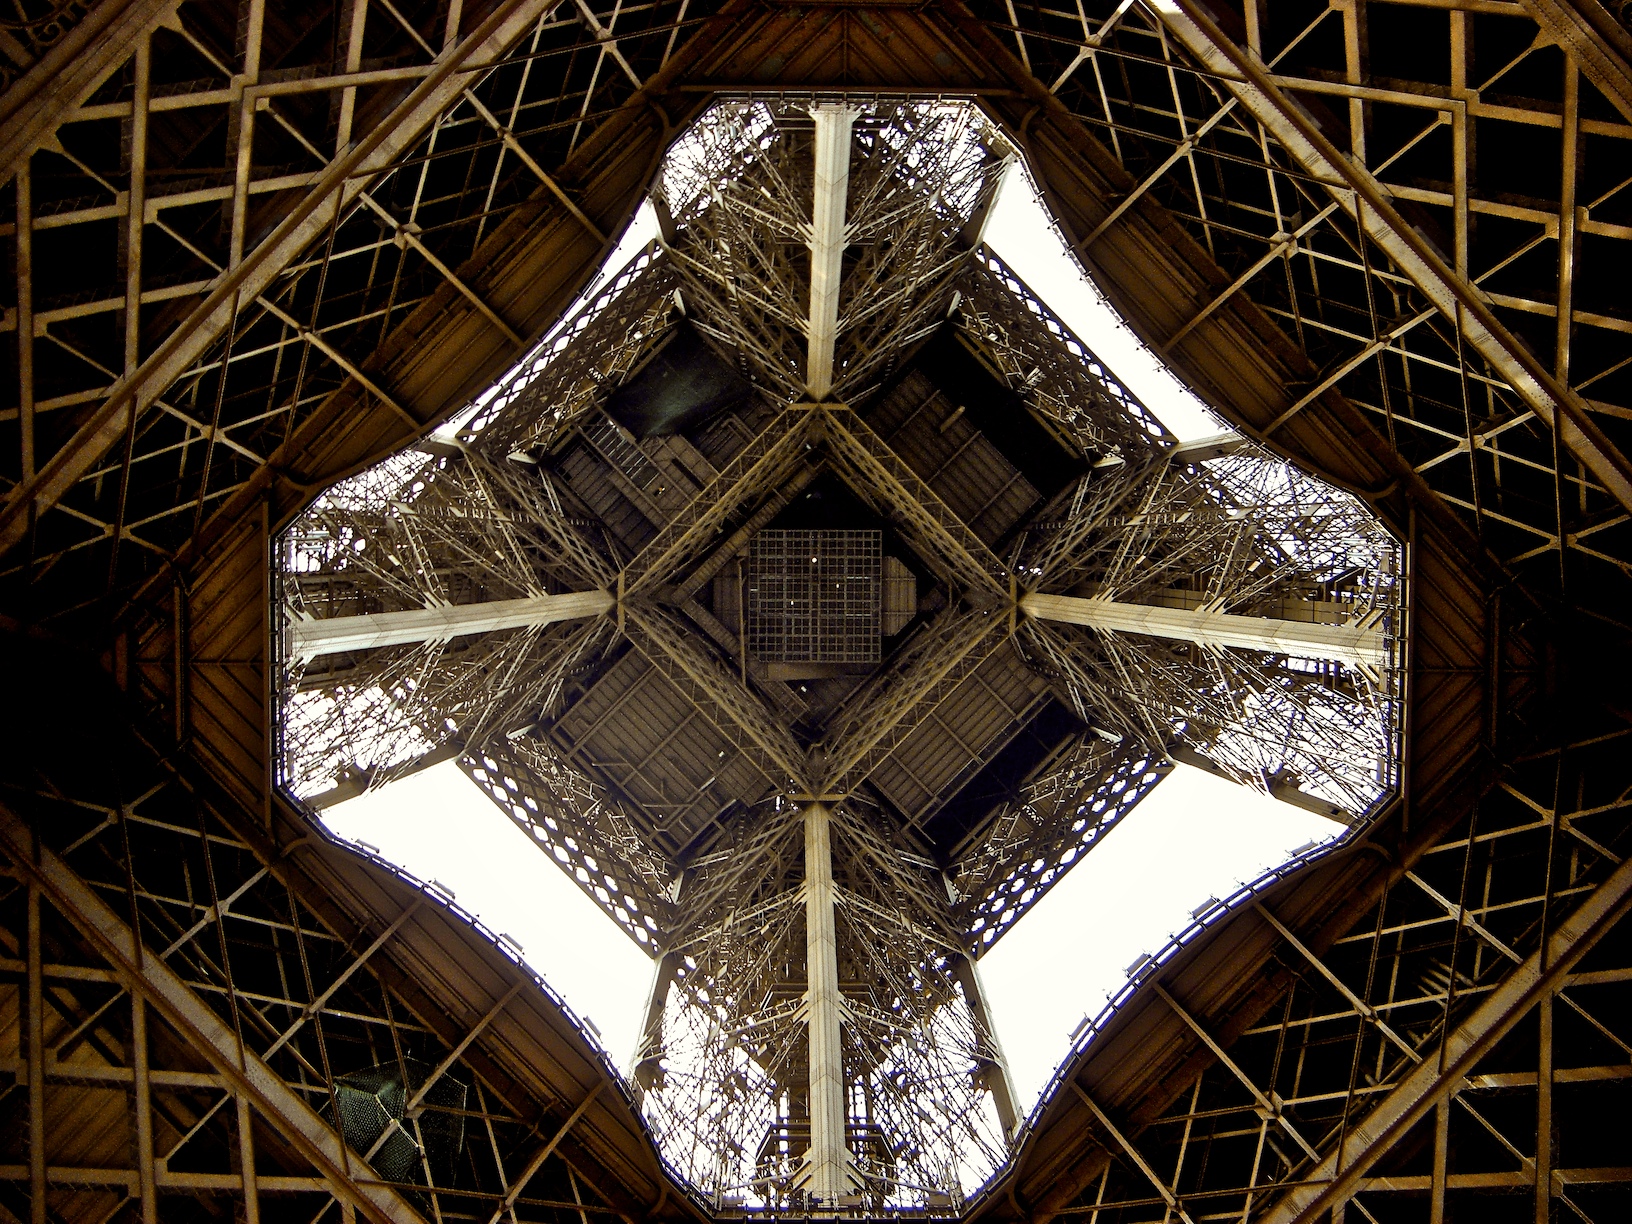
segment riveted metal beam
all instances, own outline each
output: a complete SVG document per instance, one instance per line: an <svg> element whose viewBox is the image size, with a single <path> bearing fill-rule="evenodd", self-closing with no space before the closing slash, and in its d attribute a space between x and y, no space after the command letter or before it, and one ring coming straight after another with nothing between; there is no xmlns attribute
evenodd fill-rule
<svg viewBox="0 0 1632 1224"><path fill-rule="evenodd" d="M1446 1039L1441 1057L1422 1059L1361 1121L1345 1130L1339 1147L1328 1153L1318 1166L1259 1218L1265 1224L1301 1224L1316 1218L1354 1193L1372 1166L1416 1123L1456 1090L1481 1057L1539 1003L1565 982L1573 967L1632 905L1632 860L1619 865L1551 934L1544 945L1515 968Z"/></svg>
<svg viewBox="0 0 1632 1224"><path fill-rule="evenodd" d="M337 1191L378 1224L423 1224L423 1216L397 1191L384 1183L359 1154L346 1148L338 1133L258 1055L242 1046L233 1030L163 960L139 944L132 930L72 868L49 849L41 845L23 821L7 807L0 805L0 847L24 876L80 929L144 1003L158 1011L215 1070L279 1129L290 1145L315 1166Z"/></svg>
<svg viewBox="0 0 1632 1224"><path fill-rule="evenodd" d="M1556 431L1563 443L1624 508L1632 511L1632 463L1615 447L1575 395L1507 330L1494 314L1484 294L1451 267L1399 213L1372 173L1336 149L1263 67L1220 28L1195 0L1163 0L1153 6L1165 27L1206 69L1219 75L1227 89L1303 170L1316 177L1438 310L1458 327L1465 339L1517 393L1538 418ZM1289 412L1270 425L1270 431L1283 424Z"/></svg>

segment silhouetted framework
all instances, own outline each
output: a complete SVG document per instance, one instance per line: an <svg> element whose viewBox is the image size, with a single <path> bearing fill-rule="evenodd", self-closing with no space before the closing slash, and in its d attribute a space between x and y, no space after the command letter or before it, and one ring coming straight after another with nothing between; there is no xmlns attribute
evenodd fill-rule
<svg viewBox="0 0 1632 1224"><path fill-rule="evenodd" d="M0 619L9 724L0 745L0 1208L18 1219L664 1220L875 1211L1009 1222L1615 1220L1628 1215L1627 1086L1627 599L1632 369L1625 352L1632 32L1602 0L1092 2L1082 6L718 3L30 0L1 17ZM1089 1024L1036 1111L1015 1126L974 960L1177 761L1189 761L1355 824L1346 842L1209 905ZM442 894L325 837L309 808L454 758L657 959L657 989L630 1096L555 998ZM872 677L787 677L736 648L738 553L817 496L883 533L887 576L909 566L920 605ZM1178 448L980 241L1003 161L1020 162L1107 299L1234 433ZM955 1169L900 1144L914 1126L870 1069L897 1064L956 1085L938 1108L974 1102L987 1164ZM1360 576L1334 551L1258 590L1218 550L1326 535L1296 513L1307 487L1375 536ZM979 134L935 168L983 185L899 232L889 190L921 200L917 171L879 169L951 124ZM605 282L595 274L641 201L653 198L660 239ZM703 371L716 437L666 391ZM1242 710L1318 712L1273 746ZM765 146L697 118L720 106L781 136ZM782 186L748 200L734 185L782 157ZM1243 498L1270 530L1235 533L1218 497ZM934 1032L915 1062L894 1033ZM995 387L983 418L968 370ZM889 304L857 328L860 297Z"/></svg>

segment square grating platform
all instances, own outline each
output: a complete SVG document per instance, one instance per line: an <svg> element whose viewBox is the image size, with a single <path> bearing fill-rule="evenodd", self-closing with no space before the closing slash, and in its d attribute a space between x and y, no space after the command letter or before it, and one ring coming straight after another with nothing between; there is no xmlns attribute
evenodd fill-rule
<svg viewBox="0 0 1632 1224"><path fill-rule="evenodd" d="M882 533L876 530L765 530L754 537L751 544L747 604L748 642L752 654L765 661L846 664L876 663L880 658Z"/></svg>

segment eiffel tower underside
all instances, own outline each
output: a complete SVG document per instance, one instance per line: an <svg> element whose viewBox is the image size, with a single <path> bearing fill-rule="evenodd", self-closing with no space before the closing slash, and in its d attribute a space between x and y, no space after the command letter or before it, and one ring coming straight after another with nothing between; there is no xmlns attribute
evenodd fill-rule
<svg viewBox="0 0 1632 1224"><path fill-rule="evenodd" d="M1627 664L1632 365L1625 355L1632 33L1598 0L1088 4L467 3L39 2L0 19L0 240L6 251L0 419L0 610L9 725L0 740L0 1214L26 1220L658 1220L887 1214L1001 1221L1621 1219L1632 1181L1623 1117L1628 1071ZM1084 1029L1035 1111L1019 1117L978 961L1178 760L1348 825L1342 842L1207 907ZM629 1083L521 959L437 891L322 833L323 807L452 759L653 958L653 987ZM1132 328L1222 420L1219 437L1179 443L984 242L998 184L1029 174L1069 246ZM625 266L596 274L644 200L660 236Z"/></svg>
<svg viewBox="0 0 1632 1224"><path fill-rule="evenodd" d="M954 1204L998 1167L1019 1120L975 961L1181 757L1357 825L1397 784L1398 635L1405 583L1397 544L1360 503L1229 435L1181 447L983 244L981 232L1013 150L967 103L771 104L746 99L708 111L668 155L654 196L664 232L457 429L325 493L282 544L284 767L292 789L319 805L452 757L659 961L635 1084L668 1159L717 1201Z"/></svg>

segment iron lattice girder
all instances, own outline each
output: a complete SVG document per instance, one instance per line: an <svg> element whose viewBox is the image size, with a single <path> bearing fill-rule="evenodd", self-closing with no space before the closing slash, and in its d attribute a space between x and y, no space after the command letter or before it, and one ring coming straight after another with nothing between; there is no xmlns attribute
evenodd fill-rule
<svg viewBox="0 0 1632 1224"><path fill-rule="evenodd" d="M961 849L947 874L959 896L953 907L961 930L980 952L989 947L1063 875L1065 871L1129 813L1173 767L1140 745L1111 745L1091 730L1066 748L1056 764L1029 780L993 814L989 831L969 846Z"/></svg>
<svg viewBox="0 0 1632 1224"><path fill-rule="evenodd" d="M1528 1188L1538 1209L1554 1198L1588 1218L1615 1217L1629 1177L1613 1142L1604 1145L1598 1118L1624 1082L1627 1035L1617 1001L1628 980L1628 889L1623 860L1627 805L1618 761L1627 733L1623 718L1600 709L1570 724L1569 742L1507 761L1494 788L1470 783L1435 820L1372 829L1366 853L1329 855L1296 878L1266 879L1198 915L1197 929L1136 970L1116 1011L1108 1010L1079 1042L1070 1070L1189 1212L1313 1220L1341 1202L1378 1220L1405 1219L1425 1204L1396 1192L1427 1193L1436 1213L1498 1211L1494 1196ZM1052 1184L1030 1201L1038 1218L1053 1219L1062 1207L1124 1211L1165 1201L1142 1173L1123 1167L1116 1138L1065 1139L1085 1118L1057 1098L1044 1106ZM1433 1174L1389 1175L1377 1162L1427 1161L1432 1147ZM1000 1192L985 1204L1002 1219ZM1130 1061L1130 1041L1150 1054ZM1201 930L1221 920L1217 938Z"/></svg>
<svg viewBox="0 0 1632 1224"><path fill-rule="evenodd" d="M785 409L714 478L623 570L618 583L621 598L637 598L685 576L718 542L727 520L756 508L804 462L805 452L824 438L822 410L810 405L798 405Z"/></svg>
<svg viewBox="0 0 1632 1224"><path fill-rule="evenodd" d="M54 505L146 413L169 387L195 365L246 304L256 304L278 279L363 193L372 177L384 171L466 92L470 70L465 65L500 58L553 6L541 0L509 0L484 21L483 25L444 53L389 118L330 162L299 204L283 218L274 232L213 280L205 298L153 353L115 382L91 419L30 478L12 490L0 510L0 550L9 550L23 537L30 514L37 516ZM416 431L428 423L410 415L409 425ZM366 384L368 378L353 366L351 376ZM378 397L397 407L387 394Z"/></svg>
<svg viewBox="0 0 1632 1224"><path fill-rule="evenodd" d="M89 886L51 850L38 844L38 838L14 812L0 808L0 843L15 865L60 908L115 967L127 988L141 996L189 1040L236 1092L254 1102L256 1109L277 1125L283 1137L307 1158L339 1195L373 1219L398 1224L424 1224L419 1211L396 1189L383 1183L358 1152L347 1150L341 1136L257 1054L245 1048L240 1036L198 997L178 974L137 940L129 926ZM38 1159L41 1146L31 1144Z"/></svg>
<svg viewBox="0 0 1632 1224"><path fill-rule="evenodd" d="M751 758L775 789L781 790L791 782L802 786L807 775L805 753L760 697L740 684L737 678L700 645L673 615L660 607L630 603L623 607L623 632L648 661L682 691L737 748Z"/></svg>
<svg viewBox="0 0 1632 1224"><path fill-rule="evenodd" d="M973 600L1006 601L1011 593L1011 577L1007 568L942 501L849 407L824 405L821 409L830 460L845 477L853 490L866 499L873 500L941 578Z"/></svg>
<svg viewBox="0 0 1632 1224"><path fill-rule="evenodd" d="M874 99L807 106L778 99L721 103L718 109L755 136L744 147L718 146L708 134L682 140L659 194L681 232L667 248L680 279L688 317L776 399L864 400L893 369L896 358L940 325L971 255L965 231L990 209L1009 157L1005 144L972 109ZM806 137L813 115L829 159L819 196L811 141ZM819 359L829 366L818 391L801 370ZM808 266L790 256L791 249L825 252ZM836 141L840 111L850 115L842 145ZM836 260L848 249L852 261L840 279ZM847 199L832 196L843 168ZM689 195L670 201L671 185Z"/></svg>
<svg viewBox="0 0 1632 1224"><path fill-rule="evenodd" d="M614 607L614 598L604 590L553 595L538 595L485 603L435 606L422 609L315 620L295 620L290 627L290 657L304 664L322 655L374 649L522 628L540 628L553 622L602 616Z"/></svg>
<svg viewBox="0 0 1632 1224"><path fill-rule="evenodd" d="M1035 412L1041 432L1096 467L1071 500L1070 518L1091 517L1094 527L1065 533L1073 541L1048 573L1003 561L932 490L929 481L844 404L796 405L721 421L745 446L700 432L680 443L642 443L607 420L567 438L603 393L586 387L609 382L615 390L646 353L657 353L683 304L705 343L719 304L675 298L672 310L653 287L663 284L671 266L696 273L704 244L669 234L617 293L598 299L575 340L527 359L532 382L465 439L511 479L535 466L575 481L575 495L588 504L599 477L615 486L638 514L616 519L624 546L637 550L615 585L616 624L651 671L627 673L623 684L660 672L668 685L653 681L648 695L677 691L682 727L707 722L762 773L763 787L692 823L683 847L692 854L684 876L661 865L644 887L679 875L673 908L639 904L617 876L643 865L620 852L616 830L597 829L586 851L515 808L506 784L484 763L484 785L638 937L663 936L657 950L687 954L672 968L679 994L670 1015L680 1053L666 1070L646 1040L647 1102L673 1149L690 1159L707 1150L751 1150L756 1129L775 1128L784 1088L808 1091L818 1067L817 1028L800 1041L802 1019L791 993L801 988L791 899L801 886L787 837L765 831L790 820L789 795L807 802L834 795L836 842L845 861L834 900L835 939L861 985L850 995L846 1078L871 1084L911 1032L948 1024L944 1038L916 1050L913 1073L926 1085L948 1085L991 1059L969 993L959 987L955 964L987 945L1150 787L1162 772L1130 759L1074 761L1072 799L1046 814L1041 790L1026 809L1001 820L1005 844L969 875L963 912L932 862L895 844L915 845L915 834L893 827L871 836L862 782L1023 623L1025 635L1047 641L1017 604L1033 581L1064 582L1069 567L1140 587L1140 574L1120 573L1155 557L1143 585L1182 567L1182 522L1154 522L1149 506L1122 522L1112 512L1143 481L1153 493L1180 488L1186 513L1234 522L1229 565L1254 574L1212 593L1222 602L1282 596L1279 582L1325 583L1331 576L1272 554L1301 553L1317 535L1276 520L1259 534L1244 526L1258 512L1283 508L1239 502L1251 482L1231 484L1198 466L1217 458L1170 460L1168 435L1125 394L1100 387L1091 354L988 252L965 253L970 311L958 315L954 342L970 349L995 384L992 403ZM732 631L693 598L724 549L738 549L792 481L827 467L865 507L886 521L939 580L943 614L826 722L827 734L810 753L748 682L696 635L696 626L732 654ZM1131 693L1143 719L1126 728L1130 742L1165 745L1180 727L1183 702L1176 698L1197 659L1161 656L1168 676L1154 683L1137 675L1151 649L1134 636L1107 635L1102 650L1083 649L1087 638L1064 639L1077 657L1062 673L1067 697L1090 718L1101 704L1115 718ZM1221 657L1201 666L1220 698L1205 713L1210 746L1282 677L1254 673L1243 692ZM983 1137L981 1074L970 1083L970 1094L938 1095L934 1103L981 1153L1001 1152ZM905 1181L883 1150L857 1140L857 1174L880 1201L893 1201ZM904 1135L924 1123L898 1082L880 1083L874 1100L888 1126ZM667 696L647 708L663 710L652 728L623 728L643 744L640 771L681 732L663 721L677 709ZM666 467L685 499L640 494L639 472L659 481L660 454L684 456L687 471ZM1318 490L1297 511L1341 536L1350 521ZM1291 784L1278 777L1283 760L1237 762L1235 775L1262 785ZM604 370L570 350L611 338L618 341ZM951 1176L926 1164L907 1181L932 1186ZM560 498L523 497L535 513L559 515ZM718 200L694 217L730 221L731 206ZM1288 689L1277 713L1302 713L1301 690ZM615 338L617 320L638 318L640 334ZM781 1167L770 1180L791 1187L803 1174ZM718 878L716 854L725 852L738 869ZM549 455L529 448L542 437L563 444ZM542 725L554 719L553 696L542 702ZM1276 465L1259 456L1240 458L1248 467ZM718 243L722 261L743 251ZM1030 840L1016 834L1040 816ZM1256 535L1292 532L1266 545ZM687 892L703 889L700 912ZM674 806L659 785L656 804ZM1275 560L1266 574L1256 574L1260 561Z"/></svg>
<svg viewBox="0 0 1632 1224"><path fill-rule="evenodd" d="M77 658L16 659L16 673L48 678L28 719L10 739L15 768L5 815L21 814L24 858L13 862L15 821L0 836L0 855L14 884L0 922L0 941L45 971L16 1001L19 1012L40 1019L28 1041L43 1074L18 1079L12 1104L43 1123L29 1153L43 1177L6 1178L10 1206L19 1216L19 1188L41 1215L107 1214L126 1187L125 1211L166 1219L177 1202L220 1213L284 1210L282 1194L314 1195L303 1219L328 1196L378 1222L392 1197L409 1204L409 1218L476 1209L483 1213L532 1175L520 1206L583 1204L591 1210L701 1218L651 1153L639 1120L612 1087L616 1077L590 1036L530 970L439 892L313 832L307 818L276 799L270 812L248 810L193 762L153 752L137 730L97 712L117 708L117 693ZM328 1177L286 1115L261 1106L257 1066L265 1066L328 1135L330 1166L348 1143L351 1181ZM118 916L95 927L28 878L43 862ZM144 979L179 979L215 1046L144 993ZM116 767L89 770L62 738L65 729L86 733L87 718ZM69 675L74 693L106 696L93 710L48 695ZM556 1154L541 1168L532 1164L540 1140L551 1135ZM443 1142L461 1128L468 1134L462 1160ZM6 1060L17 1066L21 1025L13 1025ZM108 930L141 935L107 949ZM563 1127L587 1095L594 1103Z"/></svg>
<svg viewBox="0 0 1632 1224"><path fill-rule="evenodd" d="M1498 370L1458 337L1458 316L1445 314L1339 204L1347 186L1309 173L1230 91L1246 79L1232 68L1221 76L1186 51L1155 10L1080 12L980 8L1002 36L965 24L1050 118L1033 128L1032 149L1072 242L1144 339L1248 434L1264 435L1378 496L1402 524L1407 500L1470 549L1485 547L1539 587L1557 585L1559 548L1596 579L1615 580L1627 518L1619 503L1562 446ZM1379 188L1540 359L1618 443L1627 376L1615 335L1628 327L1614 293L1627 253L1616 180L1606 172L1632 127L1600 118L1604 108L1581 77L1597 71L1568 53L1560 73L1549 28L1535 29L1519 6L1497 12L1473 3L1452 9L1449 25L1412 6L1272 18L1251 5L1235 12L1237 52L1269 67L1277 91L1307 101L1306 116ZM1532 148L1534 164L1562 164L1562 175L1529 180L1524 206L1511 207L1502 163L1473 154L1492 145ZM1370 27L1389 30L1382 44L1367 44ZM994 104L1014 124L1024 109Z"/></svg>
<svg viewBox="0 0 1632 1224"><path fill-rule="evenodd" d="M1479 442L1475 441L1475 437L1470 436L1461 440L1467 442L1467 446L1461 450L1461 454L1466 456L1470 466L1475 462L1475 454L1479 455L1479 460L1487 460L1495 449L1492 445L1498 439L1484 439L1488 442L1482 447L1479 446ZM1203 166L1207 164L1204 155L1199 155L1192 150L1190 157L1180 158L1177 163L1178 169L1184 173L1190 173L1191 169L1198 163ZM1452 21L1462 20L1466 19L1470 26L1475 23L1475 11L1471 4L1467 10L1458 11L1452 15ZM1278 256L1287 251L1293 251L1297 254L1297 243L1291 243L1291 245L1282 242L1275 245L1279 247ZM1495 20L1502 21L1514 21L1513 11L1507 9L1504 14L1496 17ZM1040 71L1045 79L1053 76L1054 72L1043 72L1042 66L1046 60L1039 59L1035 61L1040 65ZM1462 436L1455 436L1445 442L1446 446L1461 446L1461 441L1456 441ZM1585 539L1578 540L1572 537L1572 545L1569 547L1576 548L1580 553L1580 543L1586 543ZM1030 13L1022 9L1018 20L1023 21L1030 20ZM1537 539L1546 540L1547 534L1545 525L1541 533ZM1498 508L1496 512L1499 514L1506 512L1511 515L1511 509ZM1116 33L1111 29L1106 29L1106 36L1112 36ZM1408 424L1401 424L1402 431L1413 427ZM1355 13L1356 7L1351 7L1351 12L1355 14L1355 20L1358 20L1358 13ZM1075 51L1076 44L1072 44L1071 51L1067 51L1067 55ZM1115 72L1105 73L1106 77L1115 77ZM1494 518L1486 515L1487 522L1495 522ZM1262 16L1259 10L1252 10L1255 15ZM1310 264L1314 260L1315 256L1310 254ZM1563 473L1559 473L1560 482L1563 480ZM1450 193L1437 193L1448 197ZM1442 177L1449 181L1449 174ZM1377 481L1377 486L1381 486L1382 481ZM1528 28L1526 28L1526 38L1528 38ZM1136 16L1136 10L1135 12L1128 16ZM1106 7L1104 11L1110 11L1110 8ZM1160 334L1154 337L1160 340ZM1092 66L1097 69L1098 65L1096 64ZM1195 300L1204 300L1199 297ZM1084 60L1084 64L1087 64L1087 60ZM1501 462L1507 462L1504 458ZM1009 20L1013 20L1012 15ZM1358 40L1355 45L1358 46ZM1309 316L1312 317L1312 311ZM1401 419L1404 421L1404 415ZM1105 58L1110 60L1110 57ZM1211 206L1211 201L1208 205Z"/></svg>
<svg viewBox="0 0 1632 1224"><path fill-rule="evenodd" d="M1038 619L1059 621L1115 632L1139 634L1189 642L1212 648L1228 647L1335 661L1351 668L1376 671L1388 665L1384 635L1376 616L1356 624L1332 625L1257 616L1239 616L1203 608L1192 611L1126 603L1104 598L1080 598L1031 592L1018 601L1020 610Z"/></svg>
<svg viewBox="0 0 1632 1224"><path fill-rule="evenodd" d="M842 262L847 238L845 220L852 146L851 126L858 113L852 107L824 105L811 110L816 126L813 186L813 215L810 229L811 281L807 321L806 388L812 400L823 401L832 389L839 314Z"/></svg>
<svg viewBox="0 0 1632 1224"><path fill-rule="evenodd" d="M815 794L848 793L852 791L1008 636L1007 619L989 609L949 608L906 645L885 669L879 671L832 720L830 730L810 752Z"/></svg>
<svg viewBox="0 0 1632 1224"><path fill-rule="evenodd" d="M804 1025L818 1001L799 969L808 949L801 913L816 900L799 859L812 807L826 817L831 880L825 887L837 981L841 1057L845 1082L868 1081L879 1121L889 1135L910 1133L947 1100L960 1105L941 1124L962 1135L964 1159L994 1156L1004 1142L982 1116L983 1083L973 1083L962 1055L989 1062L997 1052L956 981L962 946L936 873L899 849L888 831L873 827L852 801L798 806L783 800L763 806L740 826L744 837L735 848L704 857L682 887L680 907L689 917L674 943L682 964L662 1043L648 1043L648 1066L664 1058L667 1089L646 1094L662 1131L751 1147L780 1123L764 1110L784 1091L799 1091L817 1061ZM919 1144L898 1148L902 1167L892 1172L852 1132L845 1183L859 1192L887 1197L896 1178L937 1185L932 1148ZM791 1165L759 1168L757 1174L796 1185L817 1171L794 1159ZM706 1179L709 1148L676 1144L675 1158ZM887 1086L902 1074L924 1085L915 1100L897 1099ZM920 1039L931 1023L940 1035L935 1043ZM706 1068L700 1074L686 1070L695 1058Z"/></svg>
<svg viewBox="0 0 1632 1224"><path fill-rule="evenodd" d="M1473 1011L1443 1042L1437 1058L1422 1059L1340 1139L1310 1175L1307 1185L1289 1190L1260 1218L1267 1224L1291 1224L1312 1219L1335 1203L1344 1201L1379 1159L1402 1138L1406 1130L1457 1089L1484 1056L1532 1010L1566 980L1573 966L1624 916L1632 902L1632 860L1621 864L1548 934L1544 945L1511 969Z"/></svg>
<svg viewBox="0 0 1632 1224"><path fill-rule="evenodd" d="M465 773L567 872L586 894L643 947L671 946L677 873L668 858L649 845L645 833L613 795L544 736L537 733L493 738L477 753L463 754L458 761Z"/></svg>
<svg viewBox="0 0 1632 1224"><path fill-rule="evenodd" d="M1269 73L1227 37L1206 13L1189 0L1176 0L1175 4L1158 9L1159 17L1185 48L1223 81L1231 93L1307 173L1328 186L1341 208L1355 217L1364 231L1459 330L1470 346L1480 353L1624 507L1632 513L1632 465L1608 439L1579 398L1506 330L1475 286L1448 265L1399 214L1386 193L1367 170L1344 157L1272 81Z"/></svg>
<svg viewBox="0 0 1632 1224"><path fill-rule="evenodd" d="M274 519L299 509L315 486L409 442L510 361L514 335L539 331L566 305L606 245L602 225L646 174L644 156L631 150L663 129L652 112L623 105L639 86L615 65L636 62L641 77L662 72L681 30L704 19L708 1L593 14L588 5L538 9L510 48L484 56L425 130L398 132L396 101L483 42L490 7L444 12L414 0L367 21L368 48L393 66L363 71L364 7L308 8L293 23L255 7L243 32L206 4L122 44L136 78L133 98L88 103L64 116L61 148L40 152L19 185L18 404L10 418L23 437L4 474L13 492L62 452L58 446L159 344L194 329L198 315L175 321L231 269L261 258L258 235L273 230L344 151L387 131L401 152L367 181L353 207L320 216L318 240L277 269L272 289L239 301L229 327L157 397L127 437L33 520L27 544L9 550L5 581L25 589L34 614L90 621L112 604L147 600L170 579L169 565L193 565L270 495ZM327 19L337 31L335 58L311 63L310 24ZM169 65L190 65L195 76L179 93L162 86ZM90 605L70 593L74 583L107 579L104 594ZM100 236L120 232L119 260L97 264ZM80 289L61 294L59 267L87 273ZM214 146L227 160L212 170L196 154ZM496 11L514 18L525 7L508 0ZM102 135L123 120L117 140Z"/></svg>

